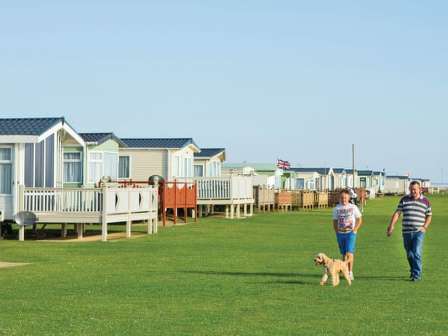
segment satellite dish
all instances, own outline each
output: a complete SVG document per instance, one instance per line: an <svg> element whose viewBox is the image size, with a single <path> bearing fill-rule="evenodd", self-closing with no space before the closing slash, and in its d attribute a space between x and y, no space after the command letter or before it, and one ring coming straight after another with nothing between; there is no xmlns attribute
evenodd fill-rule
<svg viewBox="0 0 448 336"><path fill-rule="evenodd" d="M20 211L22 212L18 212L14 217L15 222L20 226L28 226L36 224L37 219L36 215L32 212L26 211Z"/></svg>

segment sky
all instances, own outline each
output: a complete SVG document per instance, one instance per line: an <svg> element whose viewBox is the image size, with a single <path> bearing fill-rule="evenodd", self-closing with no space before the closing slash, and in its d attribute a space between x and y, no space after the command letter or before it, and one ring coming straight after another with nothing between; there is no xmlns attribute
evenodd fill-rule
<svg viewBox="0 0 448 336"><path fill-rule="evenodd" d="M228 162L274 162L278 158L288 160L295 166L351 167L351 143L356 143L356 166L360 169L384 169L391 174L408 174L448 183L448 79L448 1L287 1L237 0L215 1L113 1L85 0L69 1L0 1L0 117L34 117L63 116L79 132L112 131L120 137L192 137L200 147L226 147Z"/></svg>

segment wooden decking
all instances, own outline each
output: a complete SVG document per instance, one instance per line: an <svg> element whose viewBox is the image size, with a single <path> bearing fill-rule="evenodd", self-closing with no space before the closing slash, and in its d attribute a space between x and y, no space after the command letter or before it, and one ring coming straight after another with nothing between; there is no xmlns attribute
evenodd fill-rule
<svg viewBox="0 0 448 336"><path fill-rule="evenodd" d="M205 214L214 214L216 206L224 206L225 218L238 218L252 216L254 204L253 187L252 178L247 176L228 176L226 177L220 177L216 178L212 177L198 178L195 179L197 186L197 193L198 215L201 216Z"/></svg>
<svg viewBox="0 0 448 336"><path fill-rule="evenodd" d="M274 211L275 207L275 189L270 187L264 186L255 186L254 189L255 206L257 207L258 211L264 212L269 211L267 212Z"/></svg>
<svg viewBox="0 0 448 336"><path fill-rule="evenodd" d="M101 224L102 240L106 241L108 237L108 223L126 222L126 236L130 238L132 222L143 221L147 223L147 234L157 233L158 207L158 191L152 187L130 187L108 186L101 188L27 188L20 186L19 211L28 211L36 213L38 223L60 223L63 231L67 223L77 224L78 238L82 238L85 224ZM25 227L21 226L19 232L19 240L25 240Z"/></svg>

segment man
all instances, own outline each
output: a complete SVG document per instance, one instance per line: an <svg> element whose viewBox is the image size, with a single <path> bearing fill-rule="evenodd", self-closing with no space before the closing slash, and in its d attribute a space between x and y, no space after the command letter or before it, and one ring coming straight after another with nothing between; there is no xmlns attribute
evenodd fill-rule
<svg viewBox="0 0 448 336"><path fill-rule="evenodd" d="M340 194L340 202L333 210L333 226L336 233L339 248L344 260L347 261L349 272L351 280L354 280L353 270L354 258L354 254L355 250L357 233L362 223L362 216L360 211L355 204L350 203L350 190L343 190Z"/></svg>
<svg viewBox="0 0 448 336"><path fill-rule="evenodd" d="M424 236L431 222L432 216L432 211L430 203L427 198L422 195L419 181L412 181L409 187L410 194L401 199L395 212L392 217L389 225L387 228L387 236L390 237L401 214L403 213L402 230L403 241L410 267L410 279L413 281L419 281L422 277L422 251Z"/></svg>

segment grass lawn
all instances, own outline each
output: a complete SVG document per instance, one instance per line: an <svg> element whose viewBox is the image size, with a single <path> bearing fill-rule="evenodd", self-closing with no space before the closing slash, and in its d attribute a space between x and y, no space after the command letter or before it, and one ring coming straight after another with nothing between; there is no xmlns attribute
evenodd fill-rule
<svg viewBox="0 0 448 336"><path fill-rule="evenodd" d="M250 219L233 221L217 218L202 219L200 223L162 229L157 236L111 242L67 243L0 241L0 261L32 263L26 266L0 269L0 335L271 335L448 335L448 275L446 261L448 257L448 197L431 197L434 214L433 224L427 235L424 248L424 280L418 284L408 281L408 269L399 229L389 240L385 235L386 226L398 199L392 198L370 201L365 211L365 224L359 233L355 266L355 282L351 288L343 280L338 288L318 286L322 270L313 265L314 254L321 251L338 258L337 246L331 225L330 210L281 214L257 215Z"/></svg>

